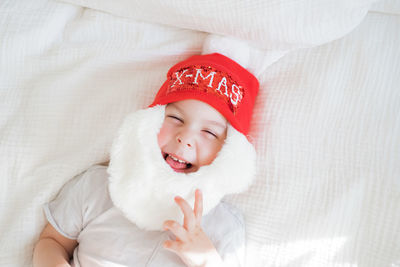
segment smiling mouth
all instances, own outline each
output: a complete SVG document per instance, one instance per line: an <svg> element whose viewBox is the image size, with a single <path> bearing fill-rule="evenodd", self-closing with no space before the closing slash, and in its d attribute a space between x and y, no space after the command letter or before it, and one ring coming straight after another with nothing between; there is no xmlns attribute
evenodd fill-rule
<svg viewBox="0 0 400 267"><path fill-rule="evenodd" d="M170 154L162 152L163 156L164 159L167 163L174 171L179 172L187 172L193 165L189 162L184 161Z"/></svg>

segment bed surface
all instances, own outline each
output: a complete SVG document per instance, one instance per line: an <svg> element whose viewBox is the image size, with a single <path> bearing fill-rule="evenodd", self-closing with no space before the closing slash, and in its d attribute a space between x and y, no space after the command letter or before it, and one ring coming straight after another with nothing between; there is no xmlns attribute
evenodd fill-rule
<svg viewBox="0 0 400 267"><path fill-rule="evenodd" d="M274 46L265 47L266 39L258 38L251 41L251 60L261 85L254 112L251 131L258 157L257 180L246 193L226 198L241 209L245 215L247 229L246 266L391 267L400 266L400 78L400 4L395 0L373 3L364 13L365 5L359 8L357 24L355 19L330 35L321 35L288 45L290 38L276 37ZM6 1L0 4L0 217L0 266L30 266L33 247L45 223L42 205L54 197L64 183L90 166L108 161L108 152L115 133L123 119L128 113L147 106L160 86L169 67L190 55L201 53L203 42L209 33L173 24L164 25L146 18L134 19L128 14L124 17L75 4L55 1L25 1Z"/></svg>

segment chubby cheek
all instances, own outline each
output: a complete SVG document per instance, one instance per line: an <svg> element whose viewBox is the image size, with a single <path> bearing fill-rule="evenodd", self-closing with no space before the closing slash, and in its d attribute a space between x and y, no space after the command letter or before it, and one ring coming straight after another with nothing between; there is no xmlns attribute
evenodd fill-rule
<svg viewBox="0 0 400 267"><path fill-rule="evenodd" d="M203 144L202 146L199 165L202 166L211 164L216 157L218 153L222 147L222 143L216 143L218 144L213 143L215 144Z"/></svg>

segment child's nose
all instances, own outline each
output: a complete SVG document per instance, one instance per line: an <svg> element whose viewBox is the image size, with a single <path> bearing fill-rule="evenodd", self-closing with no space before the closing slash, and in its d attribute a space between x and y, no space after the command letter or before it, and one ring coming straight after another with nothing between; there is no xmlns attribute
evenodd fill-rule
<svg viewBox="0 0 400 267"><path fill-rule="evenodd" d="M189 148L193 147L193 139L189 134L185 133L180 133L182 134L177 135L176 139L178 143L179 143L186 146L191 147Z"/></svg>

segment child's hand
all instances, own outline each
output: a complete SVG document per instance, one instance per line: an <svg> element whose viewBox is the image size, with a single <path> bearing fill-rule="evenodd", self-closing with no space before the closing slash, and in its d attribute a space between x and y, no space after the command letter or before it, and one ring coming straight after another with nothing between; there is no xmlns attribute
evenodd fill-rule
<svg viewBox="0 0 400 267"><path fill-rule="evenodd" d="M170 231L175 235L176 239L175 241L170 240L164 241L164 247L178 255L186 265L190 267L209 266L222 266L222 260L211 241L201 228L201 222L203 206L202 199L202 194L200 190L196 190L195 197L194 210L192 210L189 204L181 197L175 197L175 200L181 209L184 215L184 221L183 226L174 221L170 220L164 222L164 229Z"/></svg>

